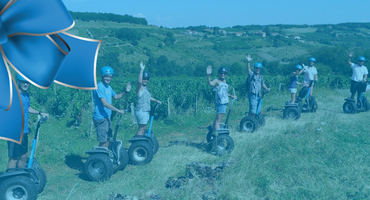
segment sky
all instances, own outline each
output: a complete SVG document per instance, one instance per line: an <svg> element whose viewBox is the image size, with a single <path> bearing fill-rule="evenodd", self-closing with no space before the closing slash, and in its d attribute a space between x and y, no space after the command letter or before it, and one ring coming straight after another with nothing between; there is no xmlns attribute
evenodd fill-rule
<svg viewBox="0 0 370 200"><path fill-rule="evenodd" d="M62 0L69 11L89 12L112 13L124 15L126 14L138 17L144 17L150 25L155 25L169 28L195 26L204 25L210 27L216 26L221 28L230 27L237 25L261 25L284 24L306 24L310 25L319 24L335 24L349 22L370 22L370 0L265 0L189 0L185 1L181 0Z"/></svg>

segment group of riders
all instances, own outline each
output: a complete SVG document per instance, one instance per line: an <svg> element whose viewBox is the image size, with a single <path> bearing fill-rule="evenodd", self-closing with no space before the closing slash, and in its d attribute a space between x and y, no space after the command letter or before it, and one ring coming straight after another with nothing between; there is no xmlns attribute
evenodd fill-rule
<svg viewBox="0 0 370 200"><path fill-rule="evenodd" d="M127 82L125 91L119 94L115 93L110 85L114 72L112 68L108 66L101 67L101 82L98 83L97 88L94 92L95 108L94 107L93 119L96 130L98 143L100 147L108 147L110 138L112 135L112 128L111 115L112 111L124 114L124 110L119 109L112 105L112 98L118 100L131 91L131 83ZM18 73L17 78L17 83L21 96L23 107L25 124L22 142L21 144L8 141L8 158L9 156L8 168L24 167L27 159L28 149L28 141L27 136L29 132L28 123L28 114L38 114L46 118L50 114L38 111L30 106L29 94L27 93L30 83ZM135 115L137 119L138 126L138 130L135 137L143 137L149 118L151 101L161 104L161 101L151 96L147 86L150 80L150 76L149 72L145 71L145 66L142 61L140 64L140 72L138 77L136 90L137 102L135 109ZM226 80L228 71L226 67L219 67L217 77L211 81L212 67L208 65L207 70L207 79L208 85L213 86L216 93L215 103L216 111L216 117L212 128L214 133L219 127L223 117L226 112L226 108L230 98L238 98L228 93L229 87ZM250 55L246 56L247 63L246 68L248 75L248 86L249 116L252 116L256 113L258 100L261 96L261 89L271 90L265 84L263 77L260 72L263 67L259 62L254 63L254 70L251 69L250 64L253 59ZM296 104L297 85L302 84L304 88L311 86L310 95L312 95L314 85L310 85L311 81L318 81L317 70L314 65L317 59L311 57L307 66L303 64L295 66L293 71L290 76L289 92L291 93L291 100L289 104ZM359 97L363 89L363 83L366 82L368 71L364 65L365 57L359 57L357 64L351 62L352 52L348 56L348 63L351 67L353 71L350 92L353 100L357 91ZM302 83L299 82L298 76L304 72L304 78Z"/></svg>

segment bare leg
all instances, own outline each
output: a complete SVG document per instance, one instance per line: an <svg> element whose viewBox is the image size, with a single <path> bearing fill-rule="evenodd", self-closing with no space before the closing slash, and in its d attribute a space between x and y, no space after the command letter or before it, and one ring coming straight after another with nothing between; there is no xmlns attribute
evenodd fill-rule
<svg viewBox="0 0 370 200"><path fill-rule="evenodd" d="M7 169L16 168L17 163L18 159L16 158L9 158L8 165Z"/></svg>
<svg viewBox="0 0 370 200"><path fill-rule="evenodd" d="M291 93L291 100L292 98L291 103L294 104L295 103L296 97L296 93Z"/></svg>
<svg viewBox="0 0 370 200"><path fill-rule="evenodd" d="M105 141L107 142L99 142L99 146L101 147L105 147L108 148L109 146L109 141Z"/></svg>
<svg viewBox="0 0 370 200"><path fill-rule="evenodd" d="M145 124L138 124L138 130L136 134L137 136L141 136L144 135L145 130L147 125Z"/></svg>
<svg viewBox="0 0 370 200"><path fill-rule="evenodd" d="M24 153L26 154L23 154L20 158L18 162L18 166L16 167L20 168L24 168L25 167L28 155L28 153Z"/></svg>
<svg viewBox="0 0 370 200"><path fill-rule="evenodd" d="M310 92L310 94L308 95L312 96L314 86L312 84Z"/></svg>
<svg viewBox="0 0 370 200"><path fill-rule="evenodd" d="M213 131L214 133L216 129L218 129L222 120L224 113L217 113L215 121L214 122Z"/></svg>

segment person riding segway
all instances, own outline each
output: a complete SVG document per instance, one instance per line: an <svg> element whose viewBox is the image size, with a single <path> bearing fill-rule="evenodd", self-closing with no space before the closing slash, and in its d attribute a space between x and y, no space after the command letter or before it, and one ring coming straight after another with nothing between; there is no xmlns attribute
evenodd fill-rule
<svg viewBox="0 0 370 200"><path fill-rule="evenodd" d="M283 114L283 118L286 119L292 119L297 120L300 118L301 110L298 104L296 101L297 85L303 83L298 82L298 77L304 70L302 66L300 65L296 65L295 67L295 71L291 73L290 78L289 92L291 93L291 101L288 101L285 106L285 108Z"/></svg>
<svg viewBox="0 0 370 200"><path fill-rule="evenodd" d="M349 55L348 59L348 63L351 67L353 72L352 74L351 81L351 86L350 90L351 94L351 97L345 99L345 103L343 105L343 109L344 113L351 114L353 114L360 111L369 111L370 109L370 104L366 97L363 96L363 92L366 92L369 83L367 80L368 71L367 67L363 65L366 59L362 56L358 58L358 64L355 64L351 62L351 58L353 55L352 51ZM357 98L357 104L355 99L354 99L356 92L358 93Z"/></svg>
<svg viewBox="0 0 370 200"><path fill-rule="evenodd" d="M154 155L158 150L159 147L157 139L156 139L152 130L152 124L154 117L154 112L161 103L162 102L152 97L147 88L147 85L150 79L150 75L148 71L144 71L145 65L141 61L140 66L141 69L138 78L138 84L136 90L138 101L135 110L135 115L137 119L138 126L138 130L135 136L128 141L133 144L131 144L128 151L131 162L136 165L146 164L150 163ZM150 101L156 102L157 104L153 110L151 109L150 105ZM150 126L148 131L146 131L147 124L149 120L151 114L151 121ZM152 112L150 115L150 110Z"/></svg>
<svg viewBox="0 0 370 200"><path fill-rule="evenodd" d="M46 184L46 174L40 166L36 158L34 157L35 153L37 139L38 139L40 124L45 121L49 116L49 114L38 111L31 107L28 91L30 84L24 77L17 73L17 83L21 98L23 107L24 123L23 137L20 144L8 141L8 153L9 159L7 172L0 175L0 199L37 199L37 194L42 192ZM27 161L28 153L28 136L29 132L28 123L28 118L29 114L38 114L39 118L33 143L30 157Z"/></svg>
<svg viewBox="0 0 370 200"><path fill-rule="evenodd" d="M212 73L212 66L207 66L207 81L208 85L213 86L216 93L215 101L216 111L216 117L214 121L213 125L208 127L207 141L210 145L211 153L215 154L220 156L231 152L234 147L234 142L230 136L229 137L230 132L228 126L228 120L229 116L233 103L237 98L235 95L230 95L228 92L229 86L226 82L226 77L228 72L227 68L222 66L218 70L218 78L211 81L210 76ZM227 117L225 124L221 124L222 118L226 112L226 108L229 101L228 96L233 98Z"/></svg>
<svg viewBox="0 0 370 200"><path fill-rule="evenodd" d="M97 138L100 146L95 146L90 150L85 152L90 155L85 164L85 172L92 181L104 181L110 178L113 173L119 170L123 170L126 166L128 162L127 152L122 147L122 141L116 139L121 116L126 111L118 109L112 105L112 97L117 100L122 98L127 93L131 91L131 85L128 81L126 85L126 90L120 94L116 94L109 85L112 79L114 73L112 68L108 66L104 66L101 70L101 75L102 81L98 85L98 89L94 91L95 109L93 115L93 119L97 133ZM111 141L112 133L111 114L113 110L120 114L117 123L113 139Z"/></svg>
<svg viewBox="0 0 370 200"><path fill-rule="evenodd" d="M254 59L248 55L246 56L247 62L247 73L248 71L247 85L249 104L249 111L245 117L240 121L240 128L239 128L241 132L253 132L257 130L260 126L264 125L265 121L264 116L260 114L262 102L263 98L266 93L271 90L265 85L263 77L260 73L262 68L262 64L257 62L254 65L254 72L250 68L250 62ZM266 89L262 92L262 88Z"/></svg>

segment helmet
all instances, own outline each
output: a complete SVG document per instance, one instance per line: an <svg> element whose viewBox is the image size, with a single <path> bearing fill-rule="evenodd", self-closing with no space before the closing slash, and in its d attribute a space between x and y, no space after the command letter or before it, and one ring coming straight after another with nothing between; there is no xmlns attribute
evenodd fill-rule
<svg viewBox="0 0 370 200"><path fill-rule="evenodd" d="M101 68L101 76L108 75L113 75L114 73L113 69L109 66L105 66Z"/></svg>
<svg viewBox="0 0 370 200"><path fill-rule="evenodd" d="M150 79L150 75L149 72L145 71L143 71L143 78L142 76L143 80L149 80Z"/></svg>
<svg viewBox="0 0 370 200"><path fill-rule="evenodd" d="M365 61L365 58L362 56L358 58L358 61Z"/></svg>
<svg viewBox="0 0 370 200"><path fill-rule="evenodd" d="M253 67L262 68L262 64L257 62L253 65L255 66Z"/></svg>
<svg viewBox="0 0 370 200"><path fill-rule="evenodd" d="M302 70L302 66L300 65L296 65L295 68L301 70Z"/></svg>
<svg viewBox="0 0 370 200"><path fill-rule="evenodd" d="M227 68L223 66L222 66L218 69L218 73L226 73L227 75L228 71Z"/></svg>
<svg viewBox="0 0 370 200"><path fill-rule="evenodd" d="M16 80L23 81L27 81L28 82L22 75L18 74L17 74L16 78L18 79Z"/></svg>
<svg viewBox="0 0 370 200"><path fill-rule="evenodd" d="M309 62L316 62L316 59L314 57L310 57L312 58L309 58Z"/></svg>

